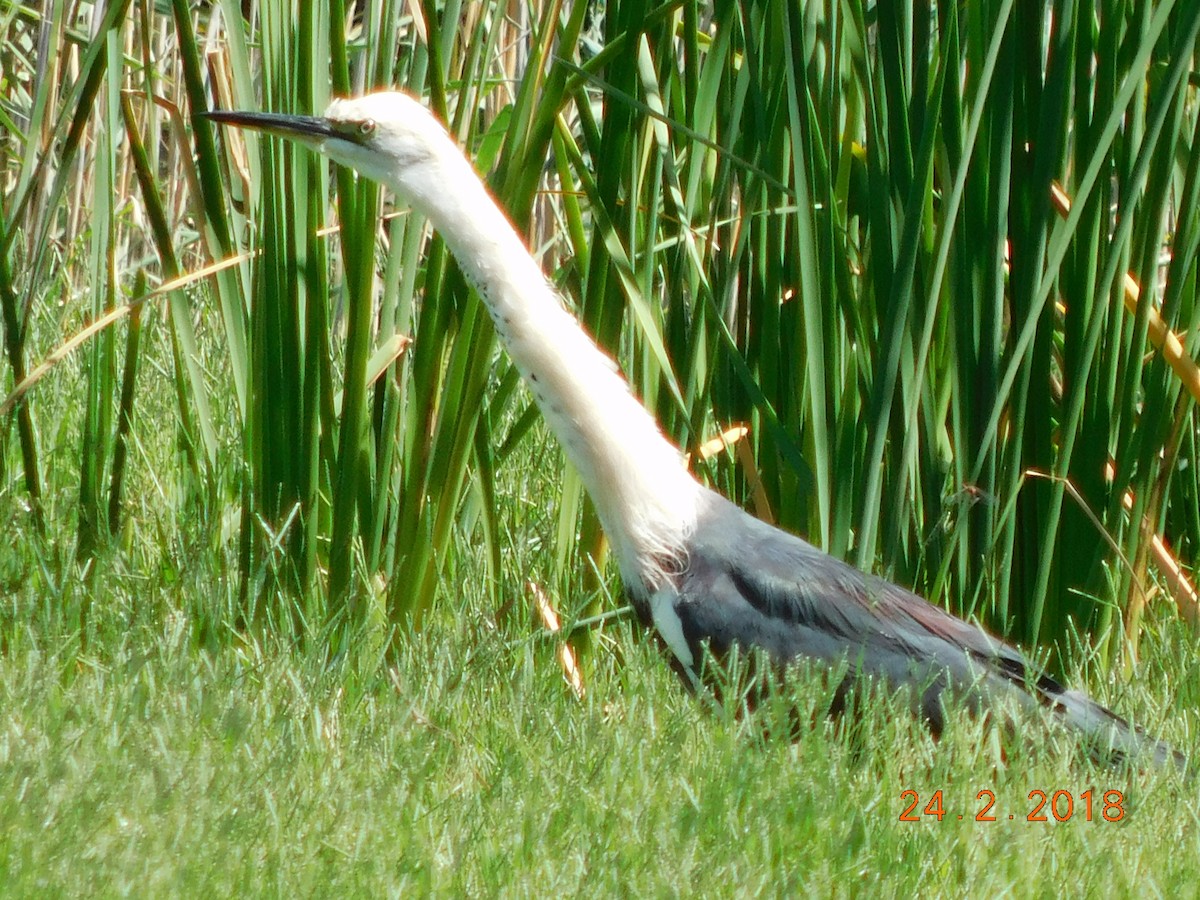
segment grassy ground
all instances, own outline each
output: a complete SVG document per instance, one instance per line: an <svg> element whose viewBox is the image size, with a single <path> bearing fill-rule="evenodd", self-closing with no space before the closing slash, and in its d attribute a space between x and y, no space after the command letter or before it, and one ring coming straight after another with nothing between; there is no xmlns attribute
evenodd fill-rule
<svg viewBox="0 0 1200 900"><path fill-rule="evenodd" d="M59 584L57 605L42 591L15 589L3 601L5 651L0 658L0 882L8 895L407 895L430 891L453 894L582 895L944 893L990 895L1127 894L1176 896L1200 874L1196 790L1173 773L1114 772L1092 766L1064 738L1036 729L1001 762L994 733L964 717L939 745L885 699L865 711L863 727L845 733L822 719L796 742L770 736L770 711L749 724L707 710L682 692L654 648L625 624L610 628L611 644L596 656L586 699L578 703L562 681L550 641L532 635L523 600L496 626L477 572L461 569L458 597L386 667L366 644L331 660L305 642L244 642L199 626L197 610L221 608L232 588L199 557L188 574L152 578L103 561L88 575L95 592L82 653L72 597L85 596L84 584ZM1098 690L1123 711L1159 723L1163 735L1190 749L1186 708L1200 683L1195 674L1172 684L1159 663L1186 658L1185 635L1170 628L1144 664L1139 688ZM1028 822L1031 790L1070 791L1076 806L1068 822ZM828 700L828 686L809 678L796 690L802 711ZM1104 821L1103 793L1121 791L1120 821ZM975 822L984 789L995 793L994 822ZM917 822L899 822L908 789L918 793ZM936 790L942 790L943 819L921 814ZM1093 821L1086 821L1082 792L1093 790Z"/></svg>
<svg viewBox="0 0 1200 900"><path fill-rule="evenodd" d="M249 151L263 203L196 129L181 137L162 110L194 111L183 74L229 70L233 88L211 101L314 112L352 69L448 102L463 136L511 210L532 215L546 264L684 443L745 420L756 464L734 476L732 455L709 474L744 498L751 472L780 517L829 548L1054 645L1080 620L1101 638L1119 633L1124 603L1138 604L1145 522L1165 530L1186 562L1200 542L1195 412L1139 325L1120 320L1124 270L1153 285L1170 248L1162 313L1180 334L1196 331L1194 136L1195 6L1105 4L1097 16L1057 16L1014 4L936 4L937 41L883 3L867 23L857 5L727 4L711 30L703 5L679 4L680 18L642 23L643 4L607 1L607 59L575 51L583 4L529 3L533 20L560 29L555 56L593 67L586 91L546 76L532 55L551 45L501 5L463 4L464 20L394 28L396 3L354 4L367 31L330 67L335 5L263 3L248 31L229 34L203 4L107 4L132 11L101 40L61 4L8 3L2 23L5 206L0 221L0 299L23 346L6 349L1 401L26 365L42 360L101 312L171 277L234 251L267 252L188 295L149 301L135 353L132 315L53 367L0 437L0 896L709 895L1189 896L1198 882L1197 787L1174 773L1098 769L1066 738L1033 725L1002 755L995 732L964 718L936 745L894 699L878 698L845 727L819 715L831 691L818 677L800 680L792 697L809 726L792 742L786 712L739 720L688 698L644 636L618 622L592 657L582 703L563 683L552 642L532 625L523 581L540 578L565 612L584 608L580 558L597 544L539 424L528 440L514 423L527 401L496 364L490 334L463 327L470 306L436 247L433 263L400 216L378 258L372 186L339 185L373 214L347 222L312 155ZM1071 680L1199 759L1196 638L1155 604L1140 624L1141 664L1123 680L1121 641ZM340 565L341 582L377 581L397 623L428 607L430 619L384 664L380 613L338 654L323 631L292 641L287 598L269 591L293 499L309 504L312 552L298 563L312 621L341 616L330 548L357 547L364 492L373 504L377 559ZM119 366L139 359L118 529L97 528L114 453ZM411 351L355 403L346 396L397 331L418 338ZM211 217L174 186L195 176L229 204L231 239L217 240ZM1061 177L1080 215L1062 225L1044 199L1050 177ZM256 637L238 630L243 584L268 610ZM328 259L333 281L299 288L297 259ZM684 415L667 399L660 340L689 401ZM189 28L225 49L203 66L187 53ZM34 467L47 534L32 527L25 476ZM135 133L151 148L146 187L130 169ZM1120 565L1083 510L1091 508L1134 566ZM1071 92L1049 47L1077 49ZM136 212L159 204L170 227L155 238ZM665 97L665 139L638 105ZM1041 790L1065 821L1030 821ZM274 417L300 397L322 416ZM480 453L478 433L509 443L515 452ZM638 304L665 317L649 328L629 316ZM278 380L253 404L235 388ZM271 211L297 232L268 240ZM361 435L362 448L334 451L341 433ZM340 236L321 243L314 227L338 221ZM1064 503L1069 478L1089 504ZM32 52L74 41L66 56Z"/></svg>

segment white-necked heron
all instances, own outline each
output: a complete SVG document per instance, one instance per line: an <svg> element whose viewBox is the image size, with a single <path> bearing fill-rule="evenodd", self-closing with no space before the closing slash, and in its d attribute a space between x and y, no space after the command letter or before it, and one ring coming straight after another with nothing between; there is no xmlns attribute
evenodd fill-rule
<svg viewBox="0 0 1200 900"><path fill-rule="evenodd" d="M320 118L229 110L206 114L217 122L270 132L305 144L393 190L427 218L440 233L488 308L499 336L531 390L544 416L582 477L613 548L626 589L642 621L653 626L691 687L696 684L702 653L760 649L781 667L799 657L850 668L849 679L866 674L894 686L912 686L918 712L939 732L943 721L942 694L948 690L975 709L1003 701L1031 707L1039 704L1116 757L1145 751L1158 760L1183 760L1173 749L1147 736L1083 694L1040 672L1021 652L897 585L856 569L796 537L756 519L700 483L687 471L678 448L667 440L614 365L569 312L474 169L436 118L414 97L397 91L334 101Z"/></svg>

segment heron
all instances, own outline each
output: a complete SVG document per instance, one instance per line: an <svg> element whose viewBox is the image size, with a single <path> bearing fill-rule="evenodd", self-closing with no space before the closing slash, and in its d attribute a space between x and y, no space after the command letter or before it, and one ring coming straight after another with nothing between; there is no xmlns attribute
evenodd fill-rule
<svg viewBox="0 0 1200 900"><path fill-rule="evenodd" d="M1083 694L1045 673L1019 650L900 586L841 561L799 537L761 521L701 483L689 472L683 456L634 394L613 360L598 347L566 305L470 162L435 115L417 97L402 91L383 91L334 100L320 117L222 109L203 114L216 123L270 133L303 144L387 187L427 219L440 234L491 315L498 338L522 376L547 423L580 475L612 548L626 592L642 624L658 636L690 690L701 684L706 658L723 659L733 652L757 654L781 671L801 660L844 673L838 691L868 680L911 692L913 712L939 735L952 699L985 714L1013 701L1018 709L1043 710L1114 760L1139 756L1182 764L1183 756Z"/></svg>

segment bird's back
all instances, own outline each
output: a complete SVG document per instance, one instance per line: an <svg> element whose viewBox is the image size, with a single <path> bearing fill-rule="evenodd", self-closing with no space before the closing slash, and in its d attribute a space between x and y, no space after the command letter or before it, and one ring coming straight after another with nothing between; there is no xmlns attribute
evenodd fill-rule
<svg viewBox="0 0 1200 900"><path fill-rule="evenodd" d="M706 649L720 658L736 645L743 650L760 649L781 666L799 658L849 665L851 681L866 675L894 687L911 687L920 712L936 733L943 725L943 703L951 698L973 709L1005 703L1027 708L1047 706L1064 722L1119 753L1148 749L1159 759L1178 757L1172 749L1148 738L1103 707L1040 671L1020 651L897 585L854 568L793 535L758 520L715 493L707 492L685 553L686 565L679 577L672 607L695 659Z"/></svg>

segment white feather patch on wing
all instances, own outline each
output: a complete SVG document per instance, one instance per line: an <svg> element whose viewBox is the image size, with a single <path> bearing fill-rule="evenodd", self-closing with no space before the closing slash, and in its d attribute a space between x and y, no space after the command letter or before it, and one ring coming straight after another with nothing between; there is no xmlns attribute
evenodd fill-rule
<svg viewBox="0 0 1200 900"><path fill-rule="evenodd" d="M677 595L672 590L660 590L653 593L648 600L652 620L658 632L671 651L679 661L690 673L694 673L694 658L683 632L681 619L675 610L674 601Z"/></svg>

